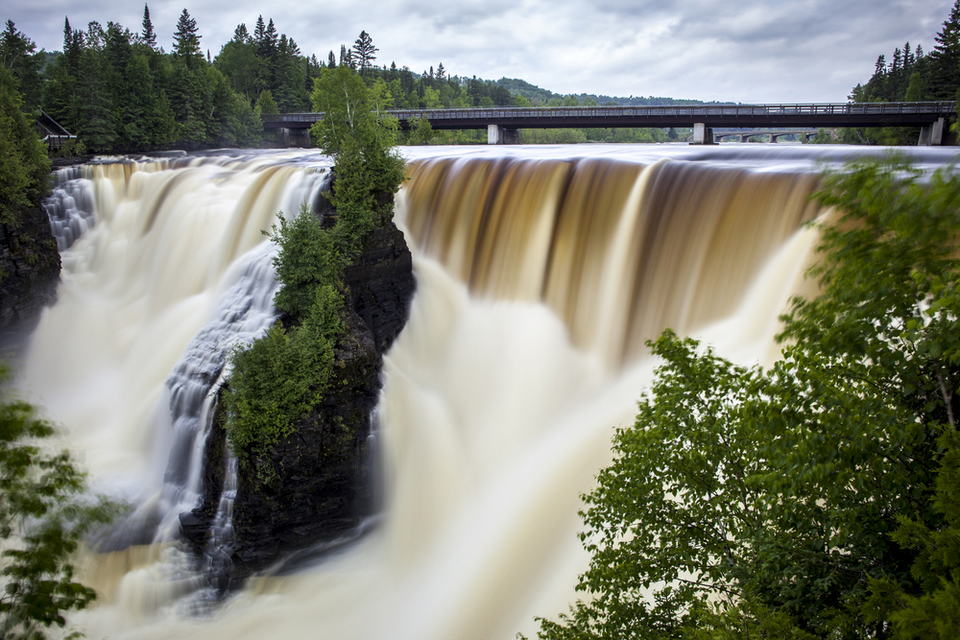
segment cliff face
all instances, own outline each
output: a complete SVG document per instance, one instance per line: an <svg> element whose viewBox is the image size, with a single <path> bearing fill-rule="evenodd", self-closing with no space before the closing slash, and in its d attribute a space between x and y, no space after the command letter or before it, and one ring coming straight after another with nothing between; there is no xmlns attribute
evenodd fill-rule
<svg viewBox="0 0 960 640"><path fill-rule="evenodd" d="M38 318L40 309L54 301L60 269L60 257L45 213L39 207L25 210L18 214L15 225L0 223L0 345L12 339L16 333L29 331Z"/></svg>
<svg viewBox="0 0 960 640"><path fill-rule="evenodd" d="M280 478L267 486L257 482L255 469L240 469L233 513L234 540L226 574L213 578L225 588L255 571L263 569L295 550L331 544L356 536L362 521L374 511L370 453L371 415L379 395L382 356L405 324L414 287L411 257L401 232L391 223L368 234L360 257L343 274L347 292L346 332L335 348L335 380L322 405L298 425L295 435L276 447L274 461ZM218 416L207 444L205 482L206 490L200 507L181 516L183 535L198 548L205 546L223 482L224 452L223 416Z"/></svg>

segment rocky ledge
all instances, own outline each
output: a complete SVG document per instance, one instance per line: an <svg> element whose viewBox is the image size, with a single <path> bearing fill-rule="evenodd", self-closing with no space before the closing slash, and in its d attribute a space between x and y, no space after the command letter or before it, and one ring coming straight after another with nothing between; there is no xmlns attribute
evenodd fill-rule
<svg viewBox="0 0 960 640"><path fill-rule="evenodd" d="M17 213L16 225L0 223L0 346L8 344L17 336L29 332L34 326L42 308L54 301L60 270L60 258L46 214L39 208L30 208Z"/></svg>
<svg viewBox="0 0 960 640"><path fill-rule="evenodd" d="M404 326L415 287L411 256L401 232L391 223L372 232L365 241L362 254L344 273L348 305L345 336L335 348L336 379L323 404L298 425L297 433L277 447L274 461L281 474L278 481L266 486L255 481L255 472L240 469L233 513L233 536L229 557L220 575L212 578L220 588L232 589L251 573L265 569L295 551L332 545L359 535L364 521L375 511L370 442L376 428L371 417L379 397L382 356ZM205 490L200 507L181 516L182 533L199 551L206 548L221 492L225 457L224 415L217 415L207 446L205 464Z"/></svg>

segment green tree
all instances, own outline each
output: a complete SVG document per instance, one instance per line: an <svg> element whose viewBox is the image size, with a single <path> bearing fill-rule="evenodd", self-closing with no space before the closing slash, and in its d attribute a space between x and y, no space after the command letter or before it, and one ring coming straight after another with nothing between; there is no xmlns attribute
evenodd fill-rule
<svg viewBox="0 0 960 640"><path fill-rule="evenodd" d="M434 136L434 131L428 118L416 118L409 122L409 130L407 133L406 143L413 145L425 145L430 144Z"/></svg>
<svg viewBox="0 0 960 640"><path fill-rule="evenodd" d="M372 66L373 61L376 60L376 54L379 50L373 43L372 37L365 31L361 31L352 48L352 58L355 63L361 72L363 72Z"/></svg>
<svg viewBox="0 0 960 640"><path fill-rule="evenodd" d="M24 34L17 30L13 21L7 20L5 29L0 36L0 63L11 71L18 83L20 92L23 98L24 108L32 112L40 107L42 81L40 71L40 58L35 54L36 44Z"/></svg>
<svg viewBox="0 0 960 640"><path fill-rule="evenodd" d="M199 35L196 20L192 18L187 10L183 9L177 23L177 27L174 34L173 53L189 61L193 61L202 59L202 55L200 47L200 40L202 36Z"/></svg>
<svg viewBox="0 0 960 640"><path fill-rule="evenodd" d="M668 332L650 346L663 360L650 391L641 400L635 426L616 432L614 463L598 476L598 487L585 498L583 543L593 557L577 588L592 595L555 621L542 620L540 638L618 638L669 639L955 637L960 554L955 553L960 521L955 500L960 461L956 420L960 382L960 265L954 249L960 230L960 177L941 170L926 182L917 171L893 161L879 164L863 163L826 179L818 201L842 212L838 223L821 227L821 260L814 270L822 292L816 299L796 299L784 319L783 358L768 370L738 367Z"/></svg>
<svg viewBox="0 0 960 640"><path fill-rule="evenodd" d="M14 234L24 210L38 206L46 190L50 166L45 147L34 129L31 119L22 112L22 101L14 78L11 72L0 65L0 164L0 224Z"/></svg>
<svg viewBox="0 0 960 640"><path fill-rule="evenodd" d="M265 89L259 95L255 106L256 110L262 115L276 114L280 113L278 107L270 91Z"/></svg>
<svg viewBox="0 0 960 640"><path fill-rule="evenodd" d="M952 99L955 92L960 86L960 0L955 0L948 17L943 24L941 30L935 37L935 44L934 49L929 56L933 65L932 82L931 90L935 98L942 99Z"/></svg>
<svg viewBox="0 0 960 640"><path fill-rule="evenodd" d="M140 35L140 42L151 49L157 49L157 42L156 35L150 15L148 5L145 3L142 22L142 27Z"/></svg>
<svg viewBox="0 0 960 640"><path fill-rule="evenodd" d="M271 451L295 435L297 426L321 406L332 382L336 349L352 349L342 343L347 323L343 269L357 257L368 234L391 219L393 195L403 177L403 161L392 149L396 134L396 122L375 108L380 100L373 96L357 73L347 66L323 69L313 91L314 108L325 113L312 132L325 152L334 157L334 180L330 199L336 209L335 224L326 226L307 209L291 221L282 218L270 235L280 248L275 264L281 285L274 302L284 318L262 339L233 355L233 371L226 399L228 410L227 434L243 471L254 475L260 483L271 484L281 476ZM341 442L324 443L331 460L342 453ZM339 423L327 426L347 443L351 437Z"/></svg>
<svg viewBox="0 0 960 640"><path fill-rule="evenodd" d="M108 521L115 508L105 502L89 503L82 499L85 488L85 477L74 465L66 452L54 453L46 451L41 442L54 434L53 426L37 416L31 405L4 397L0 402L0 536L4 549L0 555L0 582L4 583L0 597L0 635L10 640L40 640L46 637L45 629L54 626L65 627L64 612L86 607L97 596L92 589L75 581L71 558L83 536L95 525Z"/></svg>
<svg viewBox="0 0 960 640"><path fill-rule="evenodd" d="M241 93L249 100L256 100L261 91L260 62L257 56L256 48L245 26L241 24L236 28L233 38L224 45L214 62L215 66L229 79L234 89Z"/></svg>

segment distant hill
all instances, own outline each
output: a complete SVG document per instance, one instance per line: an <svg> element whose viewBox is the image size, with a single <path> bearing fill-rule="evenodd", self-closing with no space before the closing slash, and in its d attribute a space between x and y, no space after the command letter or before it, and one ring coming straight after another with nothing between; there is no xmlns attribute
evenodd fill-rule
<svg viewBox="0 0 960 640"><path fill-rule="evenodd" d="M584 93L576 94L559 94L532 84L522 79L510 78L497 79L496 84L505 88L513 95L521 97L529 101L534 106L548 105L553 106L593 104L600 105L612 105L635 106L715 104L732 104L715 101L705 101L690 99L679 99L667 97L641 96L619 97Z"/></svg>

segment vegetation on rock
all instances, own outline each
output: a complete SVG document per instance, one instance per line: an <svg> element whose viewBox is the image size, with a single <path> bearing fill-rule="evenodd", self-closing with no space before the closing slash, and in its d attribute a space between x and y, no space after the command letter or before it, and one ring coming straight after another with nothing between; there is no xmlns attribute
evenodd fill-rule
<svg viewBox="0 0 960 640"><path fill-rule="evenodd" d="M0 66L0 331L10 328L35 315L41 304L52 297L60 267L59 256L40 202L46 192L50 166L45 147L35 131L31 116L25 113L16 77L5 67Z"/></svg>
<svg viewBox="0 0 960 640"><path fill-rule="evenodd" d="M337 211L332 226L305 210L292 220L281 219L270 235L280 248L275 264L281 285L274 302L284 318L265 337L233 357L234 369L227 398L229 413L226 432L242 465L252 465L262 483L275 482L279 471L271 453L278 443L294 434L297 424L321 407L337 367L337 350L346 337L344 269L356 258L368 233L391 221L393 196L403 177L403 161L392 149L396 134L396 122L386 118L376 103L376 98L353 69L343 66L325 70L316 81L313 94L314 106L326 115L313 131L321 147L334 158L334 181L329 198ZM336 456L337 442L330 442L329 453Z"/></svg>
<svg viewBox="0 0 960 640"><path fill-rule="evenodd" d="M960 456L957 422L960 375L960 262L955 251L960 230L960 176L943 169L927 181L905 164L889 161L859 164L827 177L817 199L841 212L838 222L821 227L821 262L813 271L823 292L815 300L795 299L784 319L783 358L768 370L735 366L692 341L667 332L650 345L662 361L651 390L642 397L634 426L618 430L614 440L615 461L600 473L597 488L585 497L583 544L593 557L577 588L588 596L556 620L542 620L539 638L674 639L790 638L794 639L951 638L960 634L956 612L960 603L960 515L956 502Z"/></svg>

